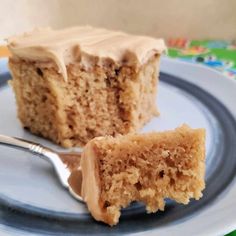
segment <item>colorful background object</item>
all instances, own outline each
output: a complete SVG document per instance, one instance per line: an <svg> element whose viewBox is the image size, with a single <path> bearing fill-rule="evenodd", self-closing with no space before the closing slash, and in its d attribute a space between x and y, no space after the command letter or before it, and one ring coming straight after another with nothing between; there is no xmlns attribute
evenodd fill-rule
<svg viewBox="0 0 236 236"><path fill-rule="evenodd" d="M216 70L222 73L229 78L236 79L236 40L229 41L217 40L196 40L188 41L187 39L183 39L171 39L167 41L168 46L169 48L168 52L168 56L193 63L196 63L204 65Z"/></svg>

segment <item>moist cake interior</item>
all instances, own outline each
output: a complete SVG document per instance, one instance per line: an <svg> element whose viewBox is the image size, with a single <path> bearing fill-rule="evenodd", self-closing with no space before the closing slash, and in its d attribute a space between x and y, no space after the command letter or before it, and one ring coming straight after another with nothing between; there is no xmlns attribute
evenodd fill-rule
<svg viewBox="0 0 236 236"><path fill-rule="evenodd" d="M99 204L105 216L103 220L112 226L118 222L120 215L120 209L126 207L133 201L139 201L145 203L147 212L155 212L158 210L164 210L165 202L166 197L172 199L179 203L187 204L191 198L198 199L202 196L201 192L205 187L204 178L205 166L204 162L205 158L205 131L202 129L191 129L185 125L173 131L164 132L158 133L142 134L121 136L116 138L108 137L93 140L91 147L96 155L100 181L100 197Z"/></svg>

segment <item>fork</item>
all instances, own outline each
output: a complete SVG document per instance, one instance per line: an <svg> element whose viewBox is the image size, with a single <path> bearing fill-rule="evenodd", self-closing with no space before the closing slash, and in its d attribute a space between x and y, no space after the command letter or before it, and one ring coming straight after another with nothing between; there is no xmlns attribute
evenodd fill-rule
<svg viewBox="0 0 236 236"><path fill-rule="evenodd" d="M80 192L80 187L82 181L81 168L79 167L75 169L69 168L67 164L63 162L68 156L73 155L75 159L80 157L81 153L68 153L56 152L56 151L43 146L37 143L35 143L22 139L8 136L4 135L0 135L0 144L7 146L14 147L12 148L22 149L28 152L35 154L44 160L48 161L53 167L58 177L60 182L64 188L68 189L71 195L79 201L83 202ZM78 187L76 184L73 183L78 183Z"/></svg>

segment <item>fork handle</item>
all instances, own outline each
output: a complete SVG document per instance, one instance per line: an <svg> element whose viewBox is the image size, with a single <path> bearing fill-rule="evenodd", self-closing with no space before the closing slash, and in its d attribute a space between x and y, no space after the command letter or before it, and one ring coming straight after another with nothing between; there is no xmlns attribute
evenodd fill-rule
<svg viewBox="0 0 236 236"><path fill-rule="evenodd" d="M22 149L26 151L30 152L34 154L38 154L38 156L47 161L51 163L54 167L59 178L61 182L64 187L68 188L68 184L67 180L70 175L70 171L66 168L65 169L65 165L60 158L57 153L50 149L42 146L39 144L31 142L18 138L2 135L0 135L0 144L1 144L19 149Z"/></svg>
<svg viewBox="0 0 236 236"><path fill-rule="evenodd" d="M48 158L45 157L46 152L53 152L53 151L49 149L44 147L39 144L31 142L18 138L2 135L0 135L0 144L6 145L7 146L14 147L19 149L23 149L24 150L32 153L37 154L45 160L49 161Z"/></svg>

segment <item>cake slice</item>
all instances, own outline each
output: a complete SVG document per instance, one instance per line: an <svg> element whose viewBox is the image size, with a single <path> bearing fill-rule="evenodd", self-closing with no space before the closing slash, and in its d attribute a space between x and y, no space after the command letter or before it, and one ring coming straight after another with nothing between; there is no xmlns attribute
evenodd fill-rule
<svg viewBox="0 0 236 236"><path fill-rule="evenodd" d="M157 87L160 55L164 52L166 48L163 40L149 37L131 35L121 32L84 26L86 27L76 27L62 30L40 29L18 36L8 38L8 47L12 55L9 60L9 66L13 79L11 83L15 93L18 110L18 116L23 126L32 132L49 139L65 147L81 146L96 136L125 134L136 131L140 128L154 116L158 115L156 104Z"/></svg>
<svg viewBox="0 0 236 236"><path fill-rule="evenodd" d="M147 212L149 213L164 209L166 197L174 200L179 203L187 204L191 198L200 199L205 185L204 179L205 167L205 129L192 129L185 125L173 131L145 134L131 134L114 138L112 137L99 137L92 140L86 145L82 155L81 164L83 180L82 187L82 196L87 205L89 210L94 218L98 221L102 221L110 225L118 224L121 208L127 207L131 202L137 201L145 203Z"/></svg>

